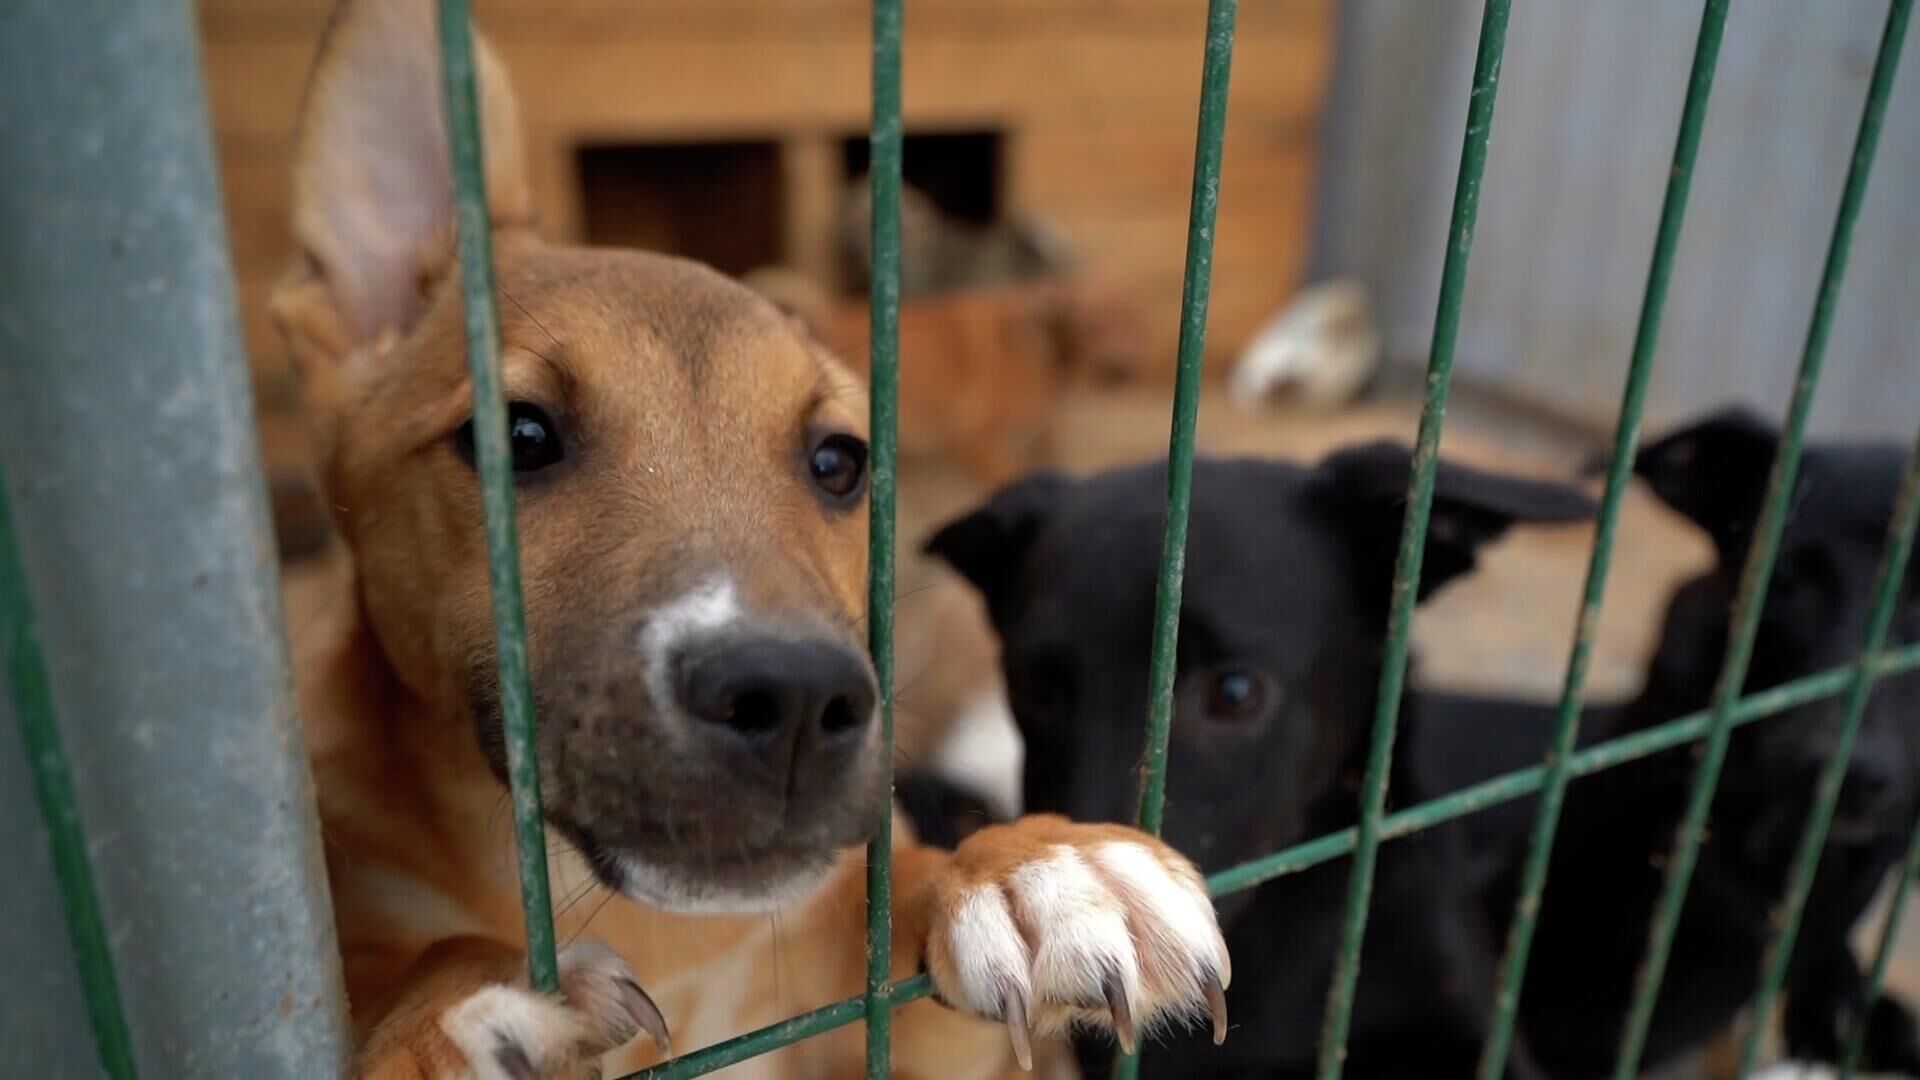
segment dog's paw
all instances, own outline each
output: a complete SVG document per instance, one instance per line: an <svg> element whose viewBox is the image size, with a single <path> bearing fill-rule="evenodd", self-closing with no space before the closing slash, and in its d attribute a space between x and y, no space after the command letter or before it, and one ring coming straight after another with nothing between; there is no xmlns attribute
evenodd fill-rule
<svg viewBox="0 0 1920 1080"><path fill-rule="evenodd" d="M925 961L941 997L951 1005L1005 1023L1022 1067L1031 1067L1030 1031L1060 1035L1076 1024L1112 1029L1124 1048L1133 1049L1139 1033L1165 1023L1211 1015L1215 1043L1226 1037L1225 988L1232 978L1228 953L1201 877L1188 861L1150 835L1119 826L1074 824L1052 815L1032 815L1008 825L985 828L960 845L934 899Z"/></svg>
<svg viewBox="0 0 1920 1080"><path fill-rule="evenodd" d="M548 1080L554 1078L598 1077L597 1058L645 1031L665 1056L671 1056L667 1026L661 1013L619 956L596 942L578 942L559 955L561 993L552 996L516 986L487 986L445 1011L440 1026L464 1056L476 1080Z"/></svg>

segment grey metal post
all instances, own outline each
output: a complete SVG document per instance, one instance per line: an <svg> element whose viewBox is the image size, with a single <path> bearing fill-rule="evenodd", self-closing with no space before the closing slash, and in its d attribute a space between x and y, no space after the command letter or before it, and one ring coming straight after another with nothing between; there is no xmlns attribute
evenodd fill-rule
<svg viewBox="0 0 1920 1080"><path fill-rule="evenodd" d="M141 1073L148 1077L337 1076L345 1056L346 1021L313 796L293 701L272 544L190 4L179 0L6 0L0 11L0 451L123 993ZM0 725L0 971L0 1045L37 1077L98 1074L47 875L43 843L9 716Z"/></svg>

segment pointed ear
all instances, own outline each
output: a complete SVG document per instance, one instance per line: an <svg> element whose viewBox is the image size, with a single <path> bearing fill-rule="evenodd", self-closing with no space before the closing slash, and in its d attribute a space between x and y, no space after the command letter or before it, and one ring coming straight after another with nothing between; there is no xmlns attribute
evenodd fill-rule
<svg viewBox="0 0 1920 1080"><path fill-rule="evenodd" d="M1642 448L1635 459L1635 471L1664 503L1700 526L1712 539L1723 565L1735 565L1741 560L1764 498L1765 488L1779 441L1779 432L1772 422L1749 410L1732 407L1669 434Z"/></svg>
<svg viewBox="0 0 1920 1080"><path fill-rule="evenodd" d="M1445 584L1474 568L1479 550L1519 522L1551 523L1584 520L1593 515L1596 505L1585 493L1566 485L1482 471L1442 460L1437 469L1417 599L1425 600ZM1314 478L1317 494L1348 528L1358 554L1357 569L1386 598L1390 589L1412 472L1412 451L1403 445L1383 441L1335 451L1320 464Z"/></svg>
<svg viewBox="0 0 1920 1080"><path fill-rule="evenodd" d="M1007 608L1021 569L1053 506L1072 481L1060 472L1037 472L1001 490L982 506L938 529L924 546L924 551L946 562L966 578L980 591L996 621Z"/></svg>
<svg viewBox="0 0 1920 1080"><path fill-rule="evenodd" d="M452 186L433 0L348 0L334 17L309 84L295 150L292 225L300 257L273 295L272 311L305 375L313 363L340 359L352 349L408 332L424 308L430 288L452 268L454 254ZM475 58L482 117L489 209L498 228L530 224L531 210L515 102L501 65L483 39L475 35Z"/></svg>

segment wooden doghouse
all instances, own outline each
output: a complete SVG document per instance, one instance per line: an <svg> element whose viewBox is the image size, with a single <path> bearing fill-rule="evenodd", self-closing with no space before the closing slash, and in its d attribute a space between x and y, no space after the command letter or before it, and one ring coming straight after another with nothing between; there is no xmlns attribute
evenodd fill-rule
<svg viewBox="0 0 1920 1080"><path fill-rule="evenodd" d="M653 247L695 256L735 273L777 260L831 275L834 264L832 225L844 187L864 166L870 50L867 5L859 0L479 0L479 16L519 90L542 223L552 237ZM908 5L905 62L906 172L952 213L979 221L1016 210L1052 224L1076 250L1089 274L1136 288L1147 310L1160 372L1172 373L1206 5L1188 0L915 0ZM1229 354L1296 284L1305 257L1320 108L1331 59L1332 5L1326 0L1265 0L1240 11L1218 224L1208 352ZM288 257L289 145L300 92L332 0L201 0L202 35L234 253L270 465L298 464L305 442L291 421L285 362L265 312L265 297Z"/></svg>

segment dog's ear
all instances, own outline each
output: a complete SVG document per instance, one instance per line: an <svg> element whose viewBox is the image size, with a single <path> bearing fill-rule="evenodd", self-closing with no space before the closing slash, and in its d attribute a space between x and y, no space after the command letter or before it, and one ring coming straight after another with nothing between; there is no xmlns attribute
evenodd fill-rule
<svg viewBox="0 0 1920 1080"><path fill-rule="evenodd" d="M1700 526L1713 541L1723 564L1737 563L1742 557L1760 508L1779 439L1778 429L1768 420L1745 408L1730 408L1671 433L1643 447L1636 456L1634 469L1662 501Z"/></svg>
<svg viewBox="0 0 1920 1080"><path fill-rule="evenodd" d="M1417 599L1425 600L1446 583L1474 568L1479 550L1519 522L1569 522L1590 518L1596 509L1593 500L1579 490L1563 484L1489 472L1442 460L1437 468ZM1314 478L1316 495L1331 507L1347 528L1357 554L1359 571L1385 595L1390 588L1412 471L1412 452L1404 445L1383 441L1334 451L1318 466Z"/></svg>
<svg viewBox="0 0 1920 1080"><path fill-rule="evenodd" d="M451 176L433 0L355 0L343 4L324 40L307 92L295 150L292 226L299 252L296 265L274 292L271 307L304 378L364 347L409 331L425 306L430 289L452 269L455 251ZM476 36L474 50L483 125L488 206L497 229L530 225L532 213L515 102L503 70L487 43Z"/></svg>
<svg viewBox="0 0 1920 1080"><path fill-rule="evenodd" d="M975 586L987 603L990 613L1004 612L1020 569L1052 508L1072 481L1059 472L1043 471L1028 476L1001 490L982 506L938 529L924 546L924 551L948 563Z"/></svg>

